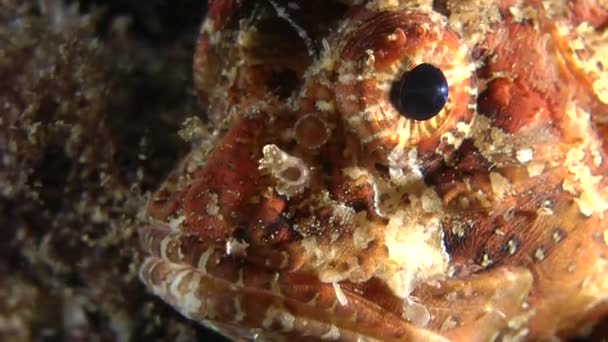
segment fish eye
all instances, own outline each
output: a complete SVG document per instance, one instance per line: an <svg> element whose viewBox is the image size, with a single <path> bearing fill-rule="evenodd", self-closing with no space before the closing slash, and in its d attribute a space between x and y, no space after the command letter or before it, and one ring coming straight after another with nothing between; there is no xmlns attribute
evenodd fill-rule
<svg viewBox="0 0 608 342"><path fill-rule="evenodd" d="M348 126L361 141L364 152L376 161L389 163L404 159L405 154L415 150L419 158L430 164L432 160L447 160L470 133L470 126L476 110L477 97L476 66L471 62L469 49L464 47L459 35L444 22L444 18L422 13L396 12L387 11L359 22L353 22L353 27L345 31L343 40L335 52L338 57L330 70L337 72L334 84L335 108Z"/></svg>
<svg viewBox="0 0 608 342"><path fill-rule="evenodd" d="M401 115L409 119L420 121L425 121L431 119L441 111L448 101L448 85L446 77L440 69L428 63L421 63L409 71L405 72L397 81L393 83L391 90L391 101Z"/></svg>

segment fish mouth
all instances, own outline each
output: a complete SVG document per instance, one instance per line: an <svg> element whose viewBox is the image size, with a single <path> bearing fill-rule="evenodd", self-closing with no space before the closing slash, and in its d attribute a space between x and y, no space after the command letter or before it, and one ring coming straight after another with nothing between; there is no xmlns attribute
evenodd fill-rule
<svg viewBox="0 0 608 342"><path fill-rule="evenodd" d="M315 274L299 270L279 269L286 264L276 254L268 253L268 268L243 259L251 257L248 246L233 246L227 251L227 244L204 242L191 234L175 231L166 225L158 224L140 229L139 234L143 250L148 253L141 266L139 275L142 281L151 292L171 305L184 316L209 327L230 338L293 337L313 336L317 338L352 341L373 340L448 341L447 337L479 336L489 338L498 331L508 329L509 319L521 316L524 323L531 315L530 311L526 316L521 304L528 297L532 284L532 273L525 268L495 269L466 279L449 279L431 284L420 284L409 298L398 298L382 279L373 277L367 281L358 283L346 281L330 283L321 282Z"/></svg>
<svg viewBox="0 0 608 342"><path fill-rule="evenodd" d="M403 318L400 313L378 304L366 297L395 304L403 301L396 297L378 280L357 284L349 282L322 283L315 274L300 271L276 270L244 262L238 255L227 253L226 246L205 243L190 234L174 231L166 224L143 227L139 232L142 249L148 253L140 268L140 278L149 290L171 305L184 316L208 326L229 337L246 336L253 338L256 333L286 336L314 336L345 340L386 340L395 339L444 341L441 337ZM405 308L412 312L421 307L407 302ZM428 316L428 312L423 309L421 314Z"/></svg>

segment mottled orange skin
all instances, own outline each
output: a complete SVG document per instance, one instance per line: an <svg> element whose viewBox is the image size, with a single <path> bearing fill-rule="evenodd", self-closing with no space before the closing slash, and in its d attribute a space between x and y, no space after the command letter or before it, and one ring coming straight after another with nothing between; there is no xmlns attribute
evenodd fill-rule
<svg viewBox="0 0 608 342"><path fill-rule="evenodd" d="M150 255L141 269L141 278L151 290L184 314L232 338L270 338L364 340L489 340L495 337L528 339L571 336L608 313L608 210L606 127L608 109L595 85L607 75L580 66L592 53L584 49L575 57L568 44L579 37L576 28L583 24L600 36L608 23L608 11L597 2L580 0L544 7L540 1L447 1L444 8L370 2L363 5L317 1L297 2L298 8L252 1L210 1L208 18L199 38L194 67L200 98L222 135L208 155L197 145L157 192L146 209L151 224L140 231L143 247ZM411 130L397 128L405 120L393 114L383 82L395 72L395 78L422 61L436 64L450 75L450 102L434 122L410 122ZM390 283L391 267L418 267L417 263L395 263L394 237L387 232L397 219L403 221L403 236L412 236L413 220L428 228L439 222L440 246L424 245L448 256L445 270L429 275L414 273L411 291L399 292L399 283ZM283 153L285 169L272 165L271 151ZM407 311L421 308L431 316L424 319ZM466 8L479 6L479 19ZM436 254L420 252L425 260ZM372 107L375 111L364 117L362 113Z"/></svg>

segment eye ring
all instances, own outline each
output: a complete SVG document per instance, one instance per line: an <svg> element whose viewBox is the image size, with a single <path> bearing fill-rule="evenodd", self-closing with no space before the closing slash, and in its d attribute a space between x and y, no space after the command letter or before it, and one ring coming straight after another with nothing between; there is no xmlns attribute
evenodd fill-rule
<svg viewBox="0 0 608 342"><path fill-rule="evenodd" d="M396 155L406 155L412 148L424 160L448 159L470 133L470 126L476 110L477 88L475 74L475 64L471 61L469 51L455 31L450 29L445 17L433 12L415 11L411 12L387 11L364 18L345 29L341 44L337 50L335 69L337 75L335 84L336 107L348 128L357 136L368 159L386 163ZM438 97L427 107L417 108L416 88L423 93L426 86L417 84L426 78L430 78L428 95Z"/></svg>
<svg viewBox="0 0 608 342"><path fill-rule="evenodd" d="M425 121L430 119L437 115L444 107L447 104L449 95L448 84L446 77L440 69L429 63L422 63L401 75L398 80L393 83L391 87L390 96L391 101L400 114L409 119L420 121Z"/></svg>

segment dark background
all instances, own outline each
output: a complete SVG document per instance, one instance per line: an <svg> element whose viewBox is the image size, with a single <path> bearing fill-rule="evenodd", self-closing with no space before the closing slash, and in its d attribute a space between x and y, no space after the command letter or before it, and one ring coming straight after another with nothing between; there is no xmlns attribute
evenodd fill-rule
<svg viewBox="0 0 608 342"><path fill-rule="evenodd" d="M191 65L194 42L206 8L205 1L118 1L0 0L0 233L0 320L6 323L0 329L0 341L170 341L223 340L202 327L183 318L160 300L147 293L137 278L137 266L142 259L137 242L138 213L146 199L189 148L177 134L185 117L206 117L197 103L192 84Z"/></svg>

